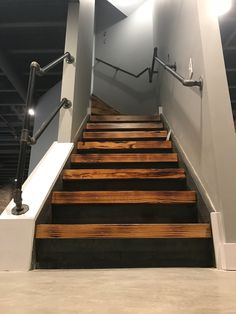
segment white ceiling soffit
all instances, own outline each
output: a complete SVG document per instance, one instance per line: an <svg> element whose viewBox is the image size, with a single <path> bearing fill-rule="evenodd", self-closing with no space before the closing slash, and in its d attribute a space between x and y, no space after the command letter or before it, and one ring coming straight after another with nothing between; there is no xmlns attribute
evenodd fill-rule
<svg viewBox="0 0 236 314"><path fill-rule="evenodd" d="M146 1L147 0L108 0L110 3L123 13L128 16L129 15L141 5L142 3Z"/></svg>

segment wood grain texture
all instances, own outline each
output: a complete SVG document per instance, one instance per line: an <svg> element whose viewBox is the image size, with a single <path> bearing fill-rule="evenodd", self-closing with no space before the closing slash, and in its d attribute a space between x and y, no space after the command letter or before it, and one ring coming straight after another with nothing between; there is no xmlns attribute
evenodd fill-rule
<svg viewBox="0 0 236 314"><path fill-rule="evenodd" d="M91 115L90 120L92 122L128 122L151 121L160 121L160 116L158 115L153 116L151 115L102 115L98 116L94 115Z"/></svg>
<svg viewBox="0 0 236 314"><path fill-rule="evenodd" d="M156 163L171 162L175 163L179 160L176 153L170 153L168 154L72 154L71 158L71 162L74 163L128 163Z"/></svg>
<svg viewBox="0 0 236 314"><path fill-rule="evenodd" d="M163 124L161 123L148 122L150 123L141 122L137 123L138 122L128 123L120 123L116 122L112 123L92 123L88 122L85 128L85 129L90 130L95 130L108 129L106 130L113 129L117 129L115 130L124 129L161 129L163 128Z"/></svg>
<svg viewBox="0 0 236 314"><path fill-rule="evenodd" d="M52 204L192 204L196 203L196 193L193 191L74 191L68 192L53 192L52 197Z"/></svg>
<svg viewBox="0 0 236 314"><path fill-rule="evenodd" d="M132 179L156 179L163 180L170 179L181 180L186 178L185 174L184 169L69 169L64 171L63 176L63 180L105 180L110 179L108 180L125 179L123 180Z"/></svg>
<svg viewBox="0 0 236 314"><path fill-rule="evenodd" d="M134 141L115 141L95 142L78 142L77 147L77 149L83 150L100 149L115 149L134 149L132 150L139 149L171 149L172 147L172 142L170 141L136 141L132 140Z"/></svg>
<svg viewBox="0 0 236 314"><path fill-rule="evenodd" d="M96 96L94 95L92 95L91 100L92 104L91 107L91 111L92 115L113 115L120 114L119 111L118 111L111 106L106 103L102 100Z"/></svg>
<svg viewBox="0 0 236 314"><path fill-rule="evenodd" d="M72 224L68 225L64 224L43 224L41 225L37 225L36 230L36 239L46 239L50 238L67 239L100 238L211 238L211 230L209 224L84 224Z"/></svg>
<svg viewBox="0 0 236 314"><path fill-rule="evenodd" d="M151 138L166 139L167 135L167 131L128 131L130 132L124 131L119 131L121 132L116 131L112 131L98 132L100 131L95 132L89 131L91 132L84 132L83 134L83 138L86 139L92 139L96 140L101 139L108 139L106 140L113 139L125 139L123 138L131 139L133 138L138 139L146 138L144 139Z"/></svg>

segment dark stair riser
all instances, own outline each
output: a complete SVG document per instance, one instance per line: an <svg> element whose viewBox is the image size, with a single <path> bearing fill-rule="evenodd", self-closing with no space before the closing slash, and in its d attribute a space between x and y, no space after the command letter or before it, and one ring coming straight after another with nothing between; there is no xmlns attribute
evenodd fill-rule
<svg viewBox="0 0 236 314"><path fill-rule="evenodd" d="M45 240L36 240L36 264L37 268L50 269L56 268L60 269L73 268L128 268L151 267L212 267L213 263L212 250L212 239L85 239L68 239L64 240L52 239Z"/></svg>
<svg viewBox="0 0 236 314"><path fill-rule="evenodd" d="M131 141L129 140L138 141L155 141L162 142L166 140L166 138L165 137L153 138L149 137L145 138L141 138L135 137L131 139L126 137L122 138L116 138L111 137L107 138L83 138L82 141L85 142L92 142L96 141L97 142L104 142L111 141L115 142L126 141Z"/></svg>
<svg viewBox="0 0 236 314"><path fill-rule="evenodd" d="M117 179L118 180L63 180L63 190L68 191L79 190L83 191L89 190L100 191L105 190L103 191L120 190L170 190L174 191L187 190L186 181L185 179L177 179L179 180L173 179L174 180L169 179L163 180L159 179L154 179L150 180L146 179L132 179L128 180L128 179L121 180Z"/></svg>
<svg viewBox="0 0 236 314"><path fill-rule="evenodd" d="M80 154L115 154L120 153L118 154L137 153L141 154L152 153L158 153L163 154L168 153L172 153L172 148L154 148L156 149L150 148L141 148L135 149L131 148L123 149L101 149L95 148L97 149L77 149L77 153Z"/></svg>
<svg viewBox="0 0 236 314"><path fill-rule="evenodd" d="M103 204L99 205L52 205L53 223L83 224L104 223L118 223L122 224L135 223L195 223L198 221L196 205L151 205L135 204L125 205L109 204L111 205Z"/></svg>
<svg viewBox="0 0 236 314"><path fill-rule="evenodd" d="M105 163L95 163L97 162L91 163L71 163L71 169L103 169L101 168L108 169L112 168L116 169L120 169L124 168L131 169L154 168L158 169L171 168L178 168L178 162L149 162L151 163L144 162L146 163L138 162L122 162L118 163L111 163L113 162Z"/></svg>

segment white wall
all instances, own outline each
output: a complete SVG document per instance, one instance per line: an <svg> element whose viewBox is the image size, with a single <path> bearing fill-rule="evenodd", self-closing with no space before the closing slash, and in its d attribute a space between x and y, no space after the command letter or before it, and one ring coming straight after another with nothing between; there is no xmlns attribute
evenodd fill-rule
<svg viewBox="0 0 236 314"><path fill-rule="evenodd" d="M36 221L41 211L49 197L73 149L73 143L60 143L54 142L41 160L24 183L22 189L22 203L28 205L29 209L25 214L19 215L13 215L12 210L15 205L12 199L0 216L0 271L10 270L15 271L23 271L30 270L32 265L32 256L35 232L35 227Z"/></svg>
<svg viewBox="0 0 236 314"><path fill-rule="evenodd" d="M135 74L139 73L145 68L151 65L153 50L153 43L152 4L152 0L148 0L128 17L120 21L96 34L96 46L95 53L96 57L106 61ZM110 68L103 64L95 62L94 75L95 73L94 84L94 94L118 110L122 113L131 114L153 113L157 112L157 108L154 93L153 85L148 82L148 73L137 79L120 72L116 73L114 69ZM103 11L103 20L110 13L107 11Z"/></svg>
<svg viewBox="0 0 236 314"><path fill-rule="evenodd" d="M222 214L226 242L236 242L236 195L235 191L236 181L236 141L223 57L218 21L217 17L213 16L211 6L215 1L209 0L155 0L154 11L154 34L155 42L159 49L159 56L166 61L169 53L171 62L175 61L177 65L177 71L183 76L188 78L189 59L192 58L194 74L192 78L197 79L202 75L204 82L202 96L198 88L188 88L184 87L167 73L162 70L159 81L159 93L160 103L163 107L164 114L170 125L197 181L209 202L214 210Z"/></svg>
<svg viewBox="0 0 236 314"><path fill-rule="evenodd" d="M72 0L69 4L66 37L65 51L69 51L75 58L75 62L72 64L64 64L61 98L65 97L72 101L72 107L68 110L61 110L59 125L59 131L58 140L61 142L68 142L73 141L79 128L86 117L89 106L90 99L92 66L93 54L94 22L94 16L95 0L80 0L80 2L75 2Z"/></svg>
<svg viewBox="0 0 236 314"><path fill-rule="evenodd" d="M59 82L41 97L38 102L35 111L34 134L38 130L42 123L47 120L52 112L60 105L61 82ZM57 140L59 120L59 114L57 114L45 131L42 135L37 142L37 144L32 146L31 151L29 169L30 174L34 168L42 158L54 141Z"/></svg>

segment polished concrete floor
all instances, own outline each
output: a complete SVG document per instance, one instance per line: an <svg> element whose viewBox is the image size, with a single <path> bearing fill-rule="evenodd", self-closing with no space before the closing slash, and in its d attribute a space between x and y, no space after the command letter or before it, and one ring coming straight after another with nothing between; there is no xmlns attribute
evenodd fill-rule
<svg viewBox="0 0 236 314"><path fill-rule="evenodd" d="M18 272L0 272L0 314L63 314L72 313L85 314L89 313L100 314L191 314L236 314L236 272L224 272L213 269L168 269L134 269L55 271L35 271L22 273Z"/></svg>

